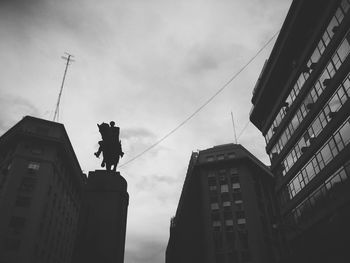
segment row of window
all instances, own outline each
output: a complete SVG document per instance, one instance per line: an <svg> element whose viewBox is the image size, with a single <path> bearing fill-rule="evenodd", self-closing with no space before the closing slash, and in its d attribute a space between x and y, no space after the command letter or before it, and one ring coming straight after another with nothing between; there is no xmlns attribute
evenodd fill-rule
<svg viewBox="0 0 350 263"><path fill-rule="evenodd" d="M350 116L337 130L327 141L303 167L288 184L286 187L284 187L281 193L280 199L283 205L291 199L298 193L333 159L349 144L350 140Z"/></svg>
<svg viewBox="0 0 350 263"><path fill-rule="evenodd" d="M323 92L328 85L332 78L346 59L350 52L350 45L347 39L345 37L342 42L338 48L335 52L322 73L316 82L308 93L306 97L295 114L291 121L283 132L271 151L270 157L272 160L275 155L280 153L297 128L299 127L300 123L304 120L306 116ZM350 29L347 34L350 34Z"/></svg>
<svg viewBox="0 0 350 263"><path fill-rule="evenodd" d="M212 162L217 160L220 161L218 160L232 159L236 157L236 154L233 152L229 152L231 153L223 154L219 154L215 156L207 156L206 159L207 162Z"/></svg>
<svg viewBox="0 0 350 263"><path fill-rule="evenodd" d="M39 226L39 234L41 238L40 248L38 244L35 256L35 260L40 260L44 262L50 262L65 261L70 258L72 252L73 240L75 235L78 209L78 204L72 199L77 197L77 194L70 179L64 177L65 172L63 168L59 170L54 166L52 180L47 190L47 197L48 201L45 205L43 210L41 222ZM64 167L63 164L58 167Z"/></svg>
<svg viewBox="0 0 350 263"><path fill-rule="evenodd" d="M229 191L229 186L226 184L222 185L220 185L220 193L228 193ZM233 191L237 191L235 190L240 189L240 184L238 183L232 183L231 188L232 186ZM210 185L209 188L210 191L215 191L213 192L217 191L218 188L217 185Z"/></svg>
<svg viewBox="0 0 350 263"><path fill-rule="evenodd" d="M18 192L16 197L15 206L18 207L29 207L31 202L33 192L36 186L37 182L36 173L40 168L40 164L35 162L29 162L27 168L27 173L22 177L18 188ZM9 227L11 236L7 237L4 244L5 249L9 251L16 251L20 249L21 241L21 236L24 232L26 228L27 222L28 221L25 217L21 216L12 216L10 219L8 227Z"/></svg>
<svg viewBox="0 0 350 263"><path fill-rule="evenodd" d="M240 249L244 250L249 248L248 239L248 235L247 231L243 230L244 231L239 230L241 231L238 231L237 240L239 242L236 242L236 237L234 232L226 232L225 235L220 235L220 233L216 232L213 233L214 240L214 244L216 249L216 252L224 250L225 252L232 253L237 253L236 248L240 247ZM223 237L225 236L226 245L224 248L224 241Z"/></svg>
<svg viewBox="0 0 350 263"><path fill-rule="evenodd" d="M288 224L296 224L306 220L310 218L310 216L314 211L318 211L321 206L323 207L329 201L337 197L337 190L339 190L341 186L345 184L345 182L349 182L350 174L350 161L339 169L305 199L294 209L289 213L286 217Z"/></svg>
<svg viewBox="0 0 350 263"><path fill-rule="evenodd" d="M227 252L228 262L250 262L251 258L250 252L248 250L246 251L241 251L240 253L241 257L241 261L239 261L238 257L238 253L236 252ZM221 263L226 262L225 259L225 254L223 253L217 253L216 256L216 261L217 263Z"/></svg>
<svg viewBox="0 0 350 263"><path fill-rule="evenodd" d="M229 173L231 175L237 175L238 173L238 169L234 167L228 170L226 169L221 169L217 171L209 171L207 175L209 179L210 178L214 178L219 177L221 181L221 179L225 179L227 174Z"/></svg>
<svg viewBox="0 0 350 263"><path fill-rule="evenodd" d="M225 224L227 231L233 231L233 227L234 223L233 219L227 219L223 221L225 221ZM213 227L214 231L221 231L221 227L222 225L220 220L216 220L212 222ZM236 221L237 226L240 228L245 228L246 220L245 218L237 218Z"/></svg>
<svg viewBox="0 0 350 263"><path fill-rule="evenodd" d="M286 115L289 108L295 100L301 90L303 85L306 81L312 72L315 66L319 59L322 55L327 46L339 27L345 15L348 11L350 7L349 0L342 0L340 5L337 9L334 16L332 18L315 49L306 64L306 67L302 71L286 100L285 106L281 108L274 121L265 136L266 143L268 144L274 133L284 117Z"/></svg>
<svg viewBox="0 0 350 263"><path fill-rule="evenodd" d="M319 134L326 126L332 119L335 113L340 110L343 105L348 101L350 94L350 73L338 88L331 98L328 101L312 123L310 125L293 148L287 155L283 162L283 169L282 174L285 175L310 145L311 143Z"/></svg>

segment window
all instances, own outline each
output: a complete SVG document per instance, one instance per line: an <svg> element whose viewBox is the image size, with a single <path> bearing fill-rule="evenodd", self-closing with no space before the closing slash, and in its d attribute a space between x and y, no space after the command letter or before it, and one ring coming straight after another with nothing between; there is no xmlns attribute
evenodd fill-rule
<svg viewBox="0 0 350 263"><path fill-rule="evenodd" d="M249 245L248 244L248 235L247 231L238 231L238 235L239 239L240 242L242 247L247 249Z"/></svg>
<svg viewBox="0 0 350 263"><path fill-rule="evenodd" d="M225 185L221 185L221 193L225 193L228 192L228 186L226 183Z"/></svg>
<svg viewBox="0 0 350 263"><path fill-rule="evenodd" d="M236 210L243 210L243 203L240 199L240 201L236 201L235 204Z"/></svg>
<svg viewBox="0 0 350 263"><path fill-rule="evenodd" d="M233 252L229 252L228 254L229 262L239 262L238 259L238 255L236 251L234 250Z"/></svg>
<svg viewBox="0 0 350 263"><path fill-rule="evenodd" d="M219 207L218 203L211 203L211 209L214 210L218 210L219 208Z"/></svg>
<svg viewBox="0 0 350 263"><path fill-rule="evenodd" d="M217 221L220 220L220 213L213 213L212 215L212 219L213 221Z"/></svg>
<svg viewBox="0 0 350 263"><path fill-rule="evenodd" d="M220 160L224 160L224 155L222 154L218 155L217 154L217 159Z"/></svg>
<svg viewBox="0 0 350 263"><path fill-rule="evenodd" d="M30 193L34 190L36 183L37 180L35 178L29 177L23 177L21 183L19 187L19 191L22 192Z"/></svg>
<svg viewBox="0 0 350 263"><path fill-rule="evenodd" d="M231 181L232 185L234 183L239 183L239 177L235 175L233 176L231 176Z"/></svg>
<svg viewBox="0 0 350 263"><path fill-rule="evenodd" d="M236 168L231 168L230 170L230 174L233 175L237 175L238 173L238 169Z"/></svg>
<svg viewBox="0 0 350 263"><path fill-rule="evenodd" d="M12 228L14 233L17 234L21 234L23 231L26 221L27 220L23 217L13 216L10 221L9 226L11 228Z"/></svg>
<svg viewBox="0 0 350 263"><path fill-rule="evenodd" d="M221 227L221 222L219 221L213 221L213 225L214 231L220 231Z"/></svg>
<svg viewBox="0 0 350 263"><path fill-rule="evenodd" d="M20 241L19 239L11 238L6 238L5 241L5 249L10 250L18 250L20 246Z"/></svg>
<svg viewBox="0 0 350 263"><path fill-rule="evenodd" d="M232 183L232 188L235 192L235 190L239 190L240 188L240 183Z"/></svg>
<svg viewBox="0 0 350 263"><path fill-rule="evenodd" d="M242 262L250 262L251 258L251 256L249 252L250 251L243 251L241 252Z"/></svg>
<svg viewBox="0 0 350 263"><path fill-rule="evenodd" d="M15 205L19 207L26 207L30 206L31 201L31 197L26 196L18 195L16 200Z"/></svg>
<svg viewBox="0 0 350 263"><path fill-rule="evenodd" d="M208 180L209 185L215 185L216 187L216 178L214 177L209 177Z"/></svg>
<svg viewBox="0 0 350 263"><path fill-rule="evenodd" d="M217 186L215 185L210 185L209 188L210 191L216 191L217 190Z"/></svg>
<svg viewBox="0 0 350 263"><path fill-rule="evenodd" d="M236 211L236 217L239 219L244 219L245 215L244 211Z"/></svg>
<svg viewBox="0 0 350 263"><path fill-rule="evenodd" d="M223 194L222 192L221 198L223 202L228 201L230 200L230 196L228 192L224 192Z"/></svg>
<svg viewBox="0 0 350 263"><path fill-rule="evenodd" d="M28 169L31 170L39 170L40 166L40 163L32 162L31 161L28 165Z"/></svg>
<svg viewBox="0 0 350 263"><path fill-rule="evenodd" d="M43 150L41 148L35 147L36 148L32 148L31 151L33 154L38 155L42 154L43 152Z"/></svg>
<svg viewBox="0 0 350 263"><path fill-rule="evenodd" d="M230 210L226 210L226 212L225 210L223 214L224 218L225 219L232 219L233 217L232 212Z"/></svg>
<svg viewBox="0 0 350 263"><path fill-rule="evenodd" d="M209 172L208 173L208 178L216 177L215 176L215 172L211 171Z"/></svg>
<svg viewBox="0 0 350 263"><path fill-rule="evenodd" d="M231 219L227 219L229 220L225 220L225 225L228 226L233 226L233 220Z"/></svg>
<svg viewBox="0 0 350 263"><path fill-rule="evenodd" d="M220 169L219 172L219 174L224 175L226 174L226 170L224 169Z"/></svg>
<svg viewBox="0 0 350 263"><path fill-rule="evenodd" d="M228 158L235 158L236 156L237 155L233 152L229 153L228 154Z"/></svg>
<svg viewBox="0 0 350 263"><path fill-rule="evenodd" d="M225 175L226 174L220 174L219 179L220 179L220 183L223 184L227 183L227 179Z"/></svg>
<svg viewBox="0 0 350 263"><path fill-rule="evenodd" d="M237 201L241 201L242 199L242 194L240 193L235 192L234 194L233 192L233 199L235 200L235 204Z"/></svg>
<svg viewBox="0 0 350 263"><path fill-rule="evenodd" d="M246 224L246 219L244 218L238 218L237 220L237 224L242 225L242 224Z"/></svg>
<svg viewBox="0 0 350 263"><path fill-rule="evenodd" d="M227 207L231 207L231 202L229 201L224 201L223 203L223 207L226 208Z"/></svg>
<svg viewBox="0 0 350 263"><path fill-rule="evenodd" d="M206 159L209 163L210 162L214 161L214 156L207 156Z"/></svg>

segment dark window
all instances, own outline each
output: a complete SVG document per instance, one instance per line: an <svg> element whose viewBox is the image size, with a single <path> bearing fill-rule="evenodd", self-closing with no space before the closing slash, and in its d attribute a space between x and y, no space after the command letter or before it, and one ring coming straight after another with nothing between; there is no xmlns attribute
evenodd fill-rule
<svg viewBox="0 0 350 263"><path fill-rule="evenodd" d="M221 197L223 202L229 201L230 200L229 195L229 193L225 192L223 193L222 193Z"/></svg>
<svg viewBox="0 0 350 263"><path fill-rule="evenodd" d="M231 219L232 218L232 214L231 211L224 211L224 218L227 219Z"/></svg>
<svg viewBox="0 0 350 263"><path fill-rule="evenodd" d="M18 250L20 246L20 241L19 239L11 238L7 238L4 243L5 249L10 250Z"/></svg>
<svg viewBox="0 0 350 263"><path fill-rule="evenodd" d="M237 251L233 250L233 251L228 253L229 262L231 263L232 262L239 262L238 260L238 256Z"/></svg>
<svg viewBox="0 0 350 263"><path fill-rule="evenodd" d="M30 193L33 192L34 189L36 184L36 179L31 177L24 177L23 176L22 181L19 187L19 191L24 192Z"/></svg>
<svg viewBox="0 0 350 263"><path fill-rule="evenodd" d="M239 240L241 244L242 248L246 248L247 249L249 245L248 244L248 233L244 231L239 231L238 234Z"/></svg>
<svg viewBox="0 0 350 263"><path fill-rule="evenodd" d="M214 244L216 249L220 249L222 246L222 235L221 237L220 233L214 233Z"/></svg>
<svg viewBox="0 0 350 263"><path fill-rule="evenodd" d="M237 219L241 218L245 218L245 214L244 211L236 211L236 215Z"/></svg>
<svg viewBox="0 0 350 263"><path fill-rule="evenodd" d="M226 237L229 249L234 247L235 243L235 237L233 232L227 232L226 235Z"/></svg>
<svg viewBox="0 0 350 263"><path fill-rule="evenodd" d="M18 195L16 201L16 206L21 207L26 207L30 206L31 201L31 197L26 196Z"/></svg>
<svg viewBox="0 0 350 263"><path fill-rule="evenodd" d="M22 233L25 226L26 220L24 217L13 216L10 221L9 226L11 228L12 228L14 233L16 234L20 234Z"/></svg>
<svg viewBox="0 0 350 263"><path fill-rule="evenodd" d="M220 253L217 253L216 256L216 262L219 263L224 263L225 261L224 262L225 257L224 259L224 254Z"/></svg>
<svg viewBox="0 0 350 263"><path fill-rule="evenodd" d="M231 182L232 184L237 183L239 183L239 176L235 175L231 176Z"/></svg>
<svg viewBox="0 0 350 263"><path fill-rule="evenodd" d="M33 147L31 150L32 153L36 155L41 155L43 152L42 148L37 147Z"/></svg>
<svg viewBox="0 0 350 263"><path fill-rule="evenodd" d="M233 194L233 198L235 201L240 200L242 200L242 194L239 192L234 192Z"/></svg>
<svg viewBox="0 0 350 263"><path fill-rule="evenodd" d="M249 262L251 260L251 256L249 251L243 251L241 252L242 262Z"/></svg>

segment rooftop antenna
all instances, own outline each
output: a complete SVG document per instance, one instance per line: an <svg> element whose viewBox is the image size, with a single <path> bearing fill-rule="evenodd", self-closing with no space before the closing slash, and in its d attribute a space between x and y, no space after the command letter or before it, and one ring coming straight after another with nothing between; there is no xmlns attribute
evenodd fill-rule
<svg viewBox="0 0 350 263"><path fill-rule="evenodd" d="M231 110L231 116L233 127L234 134L235 144L237 144L237 139L235 126L234 121L233 114Z"/></svg>
<svg viewBox="0 0 350 263"><path fill-rule="evenodd" d="M54 115L53 120L54 121L58 122L59 118L59 107L62 93L64 85L66 75L68 67L70 64L70 62L74 62L74 60L70 58L74 57L74 56L66 52L65 53L66 56L62 56L61 58L65 60L66 60L66 65L60 90L58 97L57 104L56 102L56 107Z"/></svg>

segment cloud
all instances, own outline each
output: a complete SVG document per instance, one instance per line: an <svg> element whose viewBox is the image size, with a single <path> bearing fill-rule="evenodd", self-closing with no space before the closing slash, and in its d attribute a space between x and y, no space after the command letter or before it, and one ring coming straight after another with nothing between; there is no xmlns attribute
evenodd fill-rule
<svg viewBox="0 0 350 263"><path fill-rule="evenodd" d="M0 92L0 110L1 114L0 123L0 133L4 132L21 119L27 115L35 116L39 116L39 109L27 100L21 97L17 96L13 96L8 94L4 94Z"/></svg>
<svg viewBox="0 0 350 263"><path fill-rule="evenodd" d="M135 186L138 190L143 191L151 191L157 187L162 188L166 186L171 187L175 184L179 184L180 182L180 178L176 177L167 176L163 176L155 174L150 174L142 176L136 183Z"/></svg>
<svg viewBox="0 0 350 263"><path fill-rule="evenodd" d="M140 262L145 263L160 263L165 261L165 256L164 252L166 247L163 240L155 240L155 236L148 236L146 240L140 240L140 236L135 238L135 242L136 244L132 247L127 248L125 254L125 263L136 263Z"/></svg>
<svg viewBox="0 0 350 263"><path fill-rule="evenodd" d="M123 136L123 138L127 140L132 139L155 139L155 137L156 137L154 133L147 129L142 127L138 127L134 128L130 127L131 128L125 127L127 128L123 128L122 132Z"/></svg>

